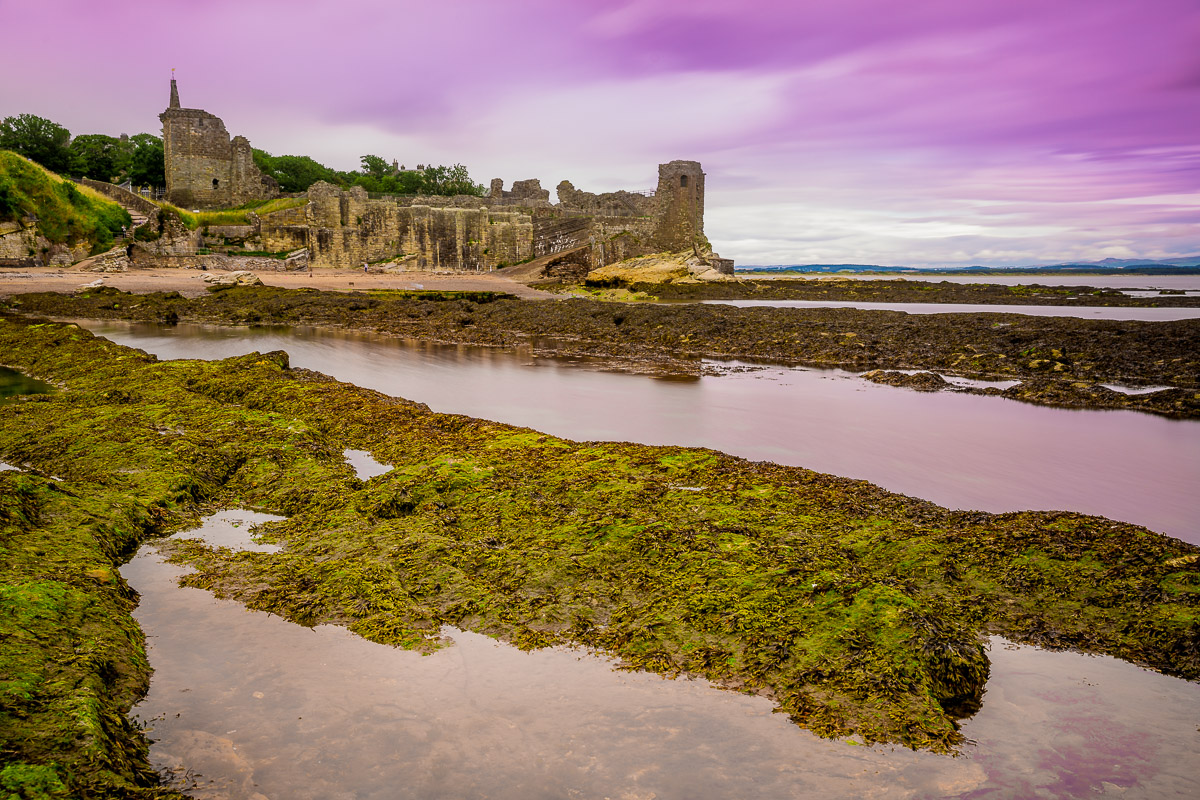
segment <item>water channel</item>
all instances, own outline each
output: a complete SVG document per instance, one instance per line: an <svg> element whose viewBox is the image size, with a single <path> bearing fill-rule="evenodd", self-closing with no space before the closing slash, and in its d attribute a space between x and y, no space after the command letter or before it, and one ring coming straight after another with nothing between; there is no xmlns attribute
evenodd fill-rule
<svg viewBox="0 0 1200 800"><path fill-rule="evenodd" d="M1136 412L1067 410L1024 404L1002 398L949 393L924 393L867 382L841 370L751 369L691 380L665 380L589 368L588 363L534 358L527 352L429 344L367 334L300 328L226 328L194 325L162 326L114 322L78 321L96 333L165 358L222 358L254 351L288 350L292 364L324 372L342 380L428 404L435 411L458 413L525 426L576 440L619 440L709 447L749 458L799 466L874 482L891 490L927 499L948 507L998 512L1028 509L1081 511L1130 522L1200 544L1200 422L1168 419Z"/></svg>
<svg viewBox="0 0 1200 800"><path fill-rule="evenodd" d="M1200 318L1200 308L1172 308L1077 306L1058 306L940 303L880 302L820 300L709 300L704 303L731 305L743 307L812 308L852 308L864 310L881 310L900 311L913 314L978 313L1015 314L1114 320L1147 321L1168 321Z"/></svg>

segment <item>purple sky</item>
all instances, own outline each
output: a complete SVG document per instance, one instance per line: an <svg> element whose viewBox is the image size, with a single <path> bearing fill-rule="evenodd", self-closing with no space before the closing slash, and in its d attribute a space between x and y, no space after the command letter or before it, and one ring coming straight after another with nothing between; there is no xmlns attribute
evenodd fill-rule
<svg viewBox="0 0 1200 800"><path fill-rule="evenodd" d="M539 177L550 190L563 178L592 191L653 188L657 163L677 158L701 160L708 175L707 233L718 251L743 263L1019 264L1119 257L1170 257L1200 253L1200 0L649 0L638 2L591 0L186 0L1 0L0 116L28 112L51 118L77 133L157 132L174 66L184 106L205 108L269 153L307 154L340 169L356 168L364 152L411 164L464 162L478 181Z"/></svg>

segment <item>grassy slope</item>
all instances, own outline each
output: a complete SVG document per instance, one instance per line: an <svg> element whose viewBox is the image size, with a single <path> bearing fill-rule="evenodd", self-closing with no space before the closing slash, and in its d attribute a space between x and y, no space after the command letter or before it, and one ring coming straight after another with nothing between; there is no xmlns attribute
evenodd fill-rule
<svg viewBox="0 0 1200 800"><path fill-rule="evenodd" d="M419 648L437 647L439 626L450 624L502 637L524 647L577 642L614 654L636 669L701 674L731 687L768 694L798 723L817 732L945 750L960 740L950 712L976 703L988 670L979 635L993 631L1021 641L1114 654L1192 679L1200 678L1200 568L1195 547L1127 524L1074 514L953 512L859 482L692 449L570 442L518 428L449 415L288 367L282 354L207 362L164 362L98 339L74 326L0 320L0 350L13 365L68 389L0 407L0 459L32 464L62 481L5 474L0 482L3 534L0 540L0 625L0 749L8 781L58 781L79 796L138 796L145 779L140 739L118 718L147 677L139 636L128 615L131 599L115 568L140 538L194 517L197 503L255 507L289 516L268 533L288 546L281 554L234 553L193 542L173 545L174 557L198 568L186 581L304 624L335 621L374 641ZM365 448L396 470L364 484L341 459L343 447Z"/></svg>
<svg viewBox="0 0 1200 800"><path fill-rule="evenodd" d="M250 224L250 212L262 217L274 212L301 206L307 204L307 197L298 198L278 198L262 201L255 201L233 209L198 211L194 212L163 202L156 203L161 207L176 212L189 230L193 230L211 225L243 225Z"/></svg>
<svg viewBox="0 0 1200 800"><path fill-rule="evenodd" d="M31 161L10 151L0 151L0 221L18 220L27 215L38 217L37 231L52 243L91 243L93 252L101 252L112 244L113 235L132 223L129 214L120 206L92 190L67 181Z"/></svg>

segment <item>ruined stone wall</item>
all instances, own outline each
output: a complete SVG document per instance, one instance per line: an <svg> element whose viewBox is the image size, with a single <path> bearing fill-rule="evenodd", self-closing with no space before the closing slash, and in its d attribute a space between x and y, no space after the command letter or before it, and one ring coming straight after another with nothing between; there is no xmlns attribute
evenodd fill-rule
<svg viewBox="0 0 1200 800"><path fill-rule="evenodd" d="M158 206L149 200L142 196L110 183L81 177L77 182L94 189L127 208L133 208L148 217L158 212Z"/></svg>
<svg viewBox="0 0 1200 800"><path fill-rule="evenodd" d="M542 216L533 218L533 254L539 257L567 251L590 243L592 236L592 219L585 216Z"/></svg>
<svg viewBox="0 0 1200 800"><path fill-rule="evenodd" d="M560 207L566 210L592 215L615 216L649 216L655 212L656 205L653 197L633 192L621 191L599 194L577 190L570 181L564 180L556 188Z"/></svg>
<svg viewBox="0 0 1200 800"><path fill-rule="evenodd" d="M259 238L263 250L274 252L291 251L308 246L308 225L305 206L299 206L274 212L260 217L259 226Z"/></svg>
<svg viewBox="0 0 1200 800"><path fill-rule="evenodd" d="M488 270L529 258L532 254L533 224L527 214L494 212L486 208L436 208L425 205L403 206L388 200L370 200L360 186L343 191L327 183L318 183L309 189L309 204L305 207L309 246L313 265L350 268L402 255L410 256L413 266L430 269Z"/></svg>
<svg viewBox="0 0 1200 800"><path fill-rule="evenodd" d="M708 247L703 232L704 200L704 173L699 162L677 160L659 166L659 183L654 197L655 239L657 249L661 251L676 251L685 250L701 244Z"/></svg>
<svg viewBox="0 0 1200 800"><path fill-rule="evenodd" d="M308 205L275 213L261 219L259 234L263 249L278 252L308 246L314 266L350 269L402 256L406 266L428 269L489 270L535 258L584 251L593 268L652 253L687 250L710 252L703 231L704 175L698 162L676 161L659 166L659 189L653 197L631 192L596 194L576 190L568 180L559 185L560 205L550 206L537 180L517 181L512 192L503 192L503 181L494 179L490 197L370 197L360 186L345 190L321 181L307 192Z"/></svg>
<svg viewBox="0 0 1200 800"><path fill-rule="evenodd" d="M183 207L210 208L236 206L251 200L269 198L278 195L278 185L273 179L263 175L253 162L249 141L240 136L231 140L221 118L202 110L179 107L177 88L172 79L171 106L159 116L162 123L168 201Z"/></svg>
<svg viewBox="0 0 1200 800"><path fill-rule="evenodd" d="M597 217L592 220L591 253L592 268L596 269L626 259L662 251L654 237L655 223L650 219L642 219L632 220L621 217Z"/></svg>

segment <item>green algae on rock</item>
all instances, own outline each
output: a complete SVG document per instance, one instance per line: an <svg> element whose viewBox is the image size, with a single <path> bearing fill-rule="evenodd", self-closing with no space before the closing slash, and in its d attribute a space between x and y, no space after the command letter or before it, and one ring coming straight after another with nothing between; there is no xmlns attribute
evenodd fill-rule
<svg viewBox="0 0 1200 800"><path fill-rule="evenodd" d="M104 288L73 296L49 293L20 295L8 301L16 311L64 317L114 318L169 323L181 320L230 324L305 324L370 330L414 339L495 347L531 346L538 355L599 357L622 367L692 375L704 369L702 359L741 359L852 370L915 370L987 380L1020 380L1024 383L1005 392L1010 399L1056 406L1129 409L1180 417L1200 417L1200 319L1159 322L1102 320L981 313L910 315L902 312L841 309L738 308L715 305L618 304L578 299L557 302L527 301L496 295L465 296L341 293L242 286L189 300L175 293L135 295ZM1175 387L1167 391L1133 395L1103 389L1102 384ZM1000 390L952 387L956 391L990 395Z"/></svg>
<svg viewBox="0 0 1200 800"><path fill-rule="evenodd" d="M128 641L125 668L114 657L69 662L95 684L107 710L126 709L146 670L116 567L138 540L193 519L199 505L256 508L289 517L265 527L265 538L285 546L279 553L235 552L185 540L161 544L174 560L196 568L183 581L307 625L332 621L374 641L419 649L439 647L444 624L486 633L525 647L575 643L609 653L634 670L700 675L729 688L767 695L797 723L818 733L946 751L962 741L954 719L978 706L989 668L981 637L993 632L1017 641L1110 654L1189 679L1200 679L1200 549L1142 528L1079 514L954 512L852 480L695 449L614 443L576 443L524 429L447 414L288 366L286 353L254 354L218 362L157 360L70 326L10 318L0 321L0 346L14 366L66 389L0 407L0 458L59 476L54 520L79 519L73 539L41 532L42 545L5 533L3 590L23 598L38 581L59 581L112 611L98 624L109 639ZM1 746L6 758L38 768L67 764L59 780L97 779L78 736L37 748L27 730L53 729L72 719L58 683L58 654L78 649L77 632L49 621L39 630L47 651L30 656L11 638L0 640L0 657L45 693L28 709L6 695ZM394 469L363 483L342 457L346 448L365 450ZM139 753L136 731L120 730L104 748ZM44 479L5 476L5 508L22 508L14 482ZM102 769L134 786L139 761Z"/></svg>

